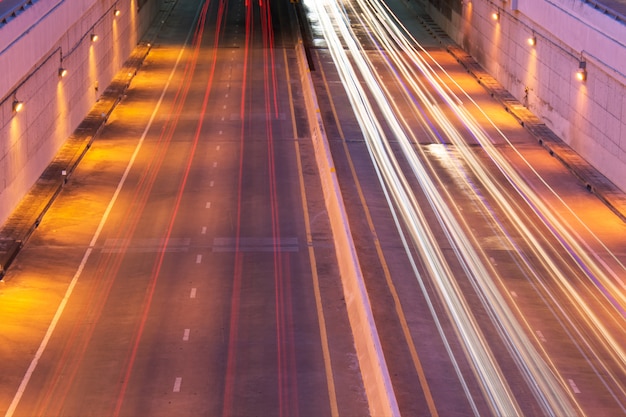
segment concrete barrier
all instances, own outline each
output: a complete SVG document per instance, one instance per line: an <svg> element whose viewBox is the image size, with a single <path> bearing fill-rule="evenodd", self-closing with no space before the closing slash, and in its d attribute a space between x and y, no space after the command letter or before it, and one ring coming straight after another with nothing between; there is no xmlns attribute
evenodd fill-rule
<svg viewBox="0 0 626 417"><path fill-rule="evenodd" d="M319 172L326 206L330 220L349 320L352 330L357 355L371 415L376 416L400 416L399 410L382 350L370 303L349 225L345 208L339 187L332 157L321 117L317 100L308 66L304 47L300 42L296 47L297 58L310 132L315 152L315 157Z"/></svg>

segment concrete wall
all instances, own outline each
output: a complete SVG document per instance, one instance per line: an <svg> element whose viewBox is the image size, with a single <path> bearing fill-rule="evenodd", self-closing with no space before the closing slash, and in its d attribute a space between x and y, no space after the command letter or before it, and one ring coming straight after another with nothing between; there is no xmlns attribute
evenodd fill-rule
<svg viewBox="0 0 626 417"><path fill-rule="evenodd" d="M435 3L423 3L429 15L460 45L509 91L543 121L560 137L620 188L626 191L626 26L623 19L619 20L580 0L462 0L461 11L442 13ZM587 79L583 82L578 81L575 76L580 60L586 63ZM528 38L535 36L536 46L528 45ZM491 14L499 11L499 20L494 20Z"/></svg>
<svg viewBox="0 0 626 417"><path fill-rule="evenodd" d="M0 224L4 222L13 209L34 183L64 142L72 133L105 89L139 40L160 8L160 0L148 0L139 9L136 1L92 0L39 0L0 29L0 66L3 70L0 82ZM12 110L15 99L24 102L23 110L17 113ZM59 77L60 67L67 69L67 77ZM91 42L91 34L98 34L98 42ZM117 8L120 12L119 17L113 14Z"/></svg>

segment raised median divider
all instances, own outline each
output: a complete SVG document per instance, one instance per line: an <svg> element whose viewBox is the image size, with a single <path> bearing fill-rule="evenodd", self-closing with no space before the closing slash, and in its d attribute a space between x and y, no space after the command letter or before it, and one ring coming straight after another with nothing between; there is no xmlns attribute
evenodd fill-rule
<svg viewBox="0 0 626 417"><path fill-rule="evenodd" d="M329 146L320 113L317 99L308 65L304 46L300 42L296 47L296 51L308 122L324 196L325 204L329 216L348 315L371 416L399 416L400 414L378 334L354 243L352 237Z"/></svg>

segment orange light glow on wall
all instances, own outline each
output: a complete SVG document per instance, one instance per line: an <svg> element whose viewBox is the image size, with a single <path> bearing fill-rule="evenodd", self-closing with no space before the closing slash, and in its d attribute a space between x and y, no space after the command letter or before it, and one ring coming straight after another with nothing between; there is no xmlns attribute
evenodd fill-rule
<svg viewBox="0 0 626 417"><path fill-rule="evenodd" d="M579 64L579 68L576 73L576 79L581 82L586 81L587 78L586 63L585 61L580 61Z"/></svg>
<svg viewBox="0 0 626 417"><path fill-rule="evenodd" d="M15 113L19 112L23 109L24 105L24 103L23 102L16 99L17 100L14 100L12 105L12 109Z"/></svg>

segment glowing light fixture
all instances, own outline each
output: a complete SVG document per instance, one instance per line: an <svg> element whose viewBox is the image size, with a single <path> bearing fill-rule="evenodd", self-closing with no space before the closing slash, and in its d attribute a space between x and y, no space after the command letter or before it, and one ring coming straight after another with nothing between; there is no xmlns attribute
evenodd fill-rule
<svg viewBox="0 0 626 417"><path fill-rule="evenodd" d="M494 21L498 21L500 17L500 15L499 11L494 11L491 16Z"/></svg>
<svg viewBox="0 0 626 417"><path fill-rule="evenodd" d="M64 77L68 74L68 70L65 68L61 67L58 69L58 73L59 77L63 78Z"/></svg>
<svg viewBox="0 0 626 417"><path fill-rule="evenodd" d="M115 17L117 17L121 15L121 11L120 10L116 8L113 13Z"/></svg>
<svg viewBox="0 0 626 417"><path fill-rule="evenodd" d="M91 42L96 42L98 40L98 36L99 35L95 34L92 33L90 38L91 40Z"/></svg>
<svg viewBox="0 0 626 417"><path fill-rule="evenodd" d="M16 99L15 98L12 104L12 109L14 113L20 112L23 108L24 104L23 102Z"/></svg>
<svg viewBox="0 0 626 417"><path fill-rule="evenodd" d="M586 81L587 77L586 65L586 61L580 61L579 64L579 68L577 72L576 73L576 79L580 81L581 82Z"/></svg>
<svg viewBox="0 0 626 417"><path fill-rule="evenodd" d="M527 43L531 46L535 46L537 42L537 40L535 36L533 35L527 39Z"/></svg>

